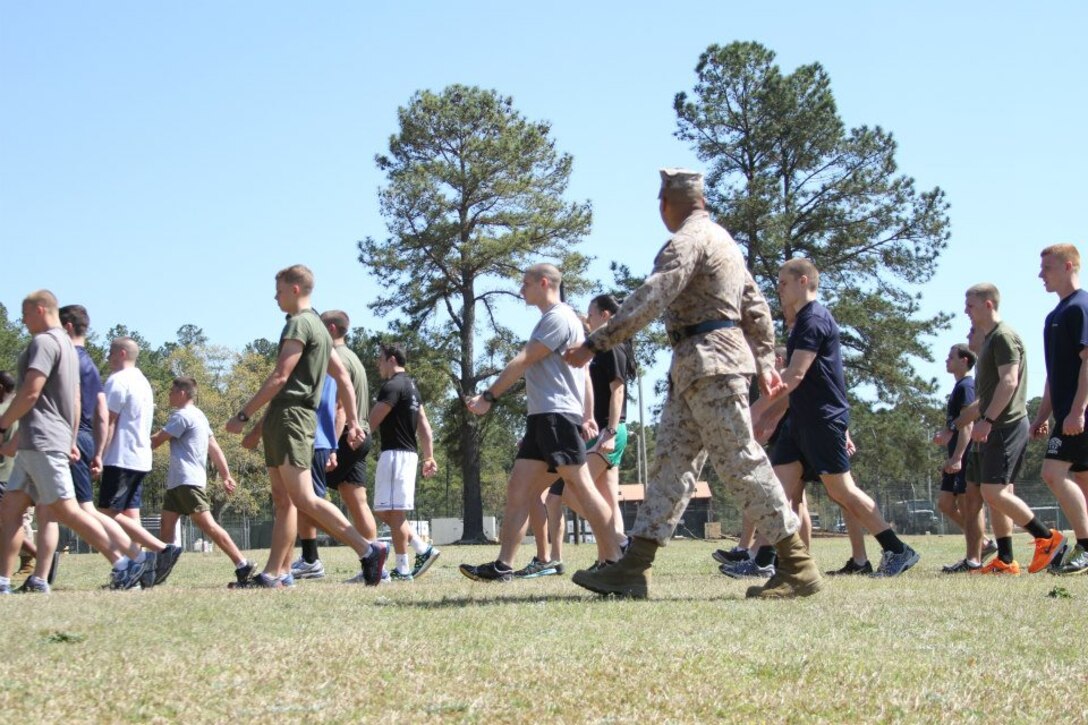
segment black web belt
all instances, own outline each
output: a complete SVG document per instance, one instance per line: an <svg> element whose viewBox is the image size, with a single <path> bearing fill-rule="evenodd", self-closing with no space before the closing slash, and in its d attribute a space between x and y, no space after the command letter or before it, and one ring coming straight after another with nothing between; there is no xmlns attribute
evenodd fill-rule
<svg viewBox="0 0 1088 725"><path fill-rule="evenodd" d="M737 321L728 319L723 319L719 320L712 320L682 327L668 332L668 336L673 346L677 345L685 339L698 335L703 334L720 329L737 327Z"/></svg>

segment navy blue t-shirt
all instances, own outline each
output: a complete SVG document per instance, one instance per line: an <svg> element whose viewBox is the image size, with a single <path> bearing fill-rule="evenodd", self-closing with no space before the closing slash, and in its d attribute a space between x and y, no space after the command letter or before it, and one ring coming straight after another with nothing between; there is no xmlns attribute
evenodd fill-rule
<svg viewBox="0 0 1088 725"><path fill-rule="evenodd" d="M83 346L76 346L79 364L81 403L80 429L93 433L93 419L97 403L97 396L104 391L100 375L98 370L89 354Z"/></svg>
<svg viewBox="0 0 1088 725"><path fill-rule="evenodd" d="M1080 358L1081 351L1088 343L1088 291L1078 290L1061 300L1052 312L1046 318L1044 330L1044 340L1045 358L1050 396L1054 414L1059 431L1063 420L1069 415L1076 393L1078 378L1082 362Z"/></svg>
<svg viewBox="0 0 1088 725"><path fill-rule="evenodd" d="M959 417L963 409L975 400L975 389L973 376L967 376L957 381L949 397L946 409L946 424L949 428L954 420ZM952 437L947 445L947 452L950 457L954 452L958 441L959 431L953 433ZM964 453L965 458L970 452L972 444L968 443Z"/></svg>
<svg viewBox="0 0 1088 725"><path fill-rule="evenodd" d="M795 350L814 352L816 356L799 386L790 393L790 408L795 424L805 425L839 421L849 425L849 404L847 398L842 359L839 328L827 308L815 301L807 303L798 313L787 343L787 359L791 359Z"/></svg>

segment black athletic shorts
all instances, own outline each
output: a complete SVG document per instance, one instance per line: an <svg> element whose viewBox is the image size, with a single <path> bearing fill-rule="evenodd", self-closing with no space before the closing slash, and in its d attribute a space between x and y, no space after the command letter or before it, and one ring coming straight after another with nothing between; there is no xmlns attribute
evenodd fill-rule
<svg viewBox="0 0 1088 725"><path fill-rule="evenodd" d="M98 508L119 511L139 508L141 502L142 482L149 472L143 471L136 471L115 466L104 466L101 481L98 500Z"/></svg>
<svg viewBox="0 0 1088 725"><path fill-rule="evenodd" d="M328 473L326 477L328 488L335 490L344 482L350 484L362 486L366 484L368 476L367 471L366 458L372 446L373 436L367 435L362 445L357 449L351 448L347 441L346 431L341 437L338 443L337 456L337 467Z"/></svg>
<svg viewBox="0 0 1088 725"><path fill-rule="evenodd" d="M967 479L966 472L966 465L963 465L958 473L952 474L942 471L942 478L940 491L953 493L955 495L962 495L966 493L966 483Z"/></svg>
<svg viewBox="0 0 1088 725"><path fill-rule="evenodd" d="M1088 431L1075 435L1067 435L1059 433L1050 437L1047 443L1047 448L1044 458L1071 463L1070 470L1074 472L1082 472L1088 470Z"/></svg>
<svg viewBox="0 0 1088 725"><path fill-rule="evenodd" d="M772 465L783 465L800 462L804 469L802 481L817 481L822 474L842 474L850 471L849 458L846 452L846 424L838 421L824 422L814 425L798 425L797 421L791 418L783 428L775 444L771 459Z"/></svg>
<svg viewBox="0 0 1088 725"><path fill-rule="evenodd" d="M550 471L556 470L558 466L579 465L586 462L586 454L585 443L581 434L581 419L576 416L553 413L527 415L526 430L516 458L542 461L548 463Z"/></svg>
<svg viewBox="0 0 1088 725"><path fill-rule="evenodd" d="M1025 417L1013 423L1001 426L994 426L988 436L987 441L977 444L980 460L980 484L1010 484L1016 480L1023 462L1029 435L1029 422Z"/></svg>

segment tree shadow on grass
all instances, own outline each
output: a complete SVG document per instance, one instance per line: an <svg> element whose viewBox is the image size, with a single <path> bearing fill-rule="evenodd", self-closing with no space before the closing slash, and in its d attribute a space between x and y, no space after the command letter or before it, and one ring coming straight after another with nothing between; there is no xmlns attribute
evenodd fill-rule
<svg viewBox="0 0 1088 725"><path fill-rule="evenodd" d="M692 596L655 597L647 600L637 600L614 596L572 593L568 594L543 596L539 595L498 596L448 596L438 600L399 600L384 598L373 602L374 606L416 608L430 610L456 608L531 604L576 603L591 605L641 601L647 604L695 602L703 603L716 601L733 603L745 600L744 596L710 596L706 597Z"/></svg>

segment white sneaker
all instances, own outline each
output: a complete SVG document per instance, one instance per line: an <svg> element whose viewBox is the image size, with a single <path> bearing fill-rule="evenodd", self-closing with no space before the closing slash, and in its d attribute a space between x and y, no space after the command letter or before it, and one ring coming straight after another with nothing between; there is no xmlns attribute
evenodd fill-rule
<svg viewBox="0 0 1088 725"><path fill-rule="evenodd" d="M325 571L322 562L318 559L312 563L308 563L301 559L291 564L291 573L297 579L318 579L325 577Z"/></svg>

